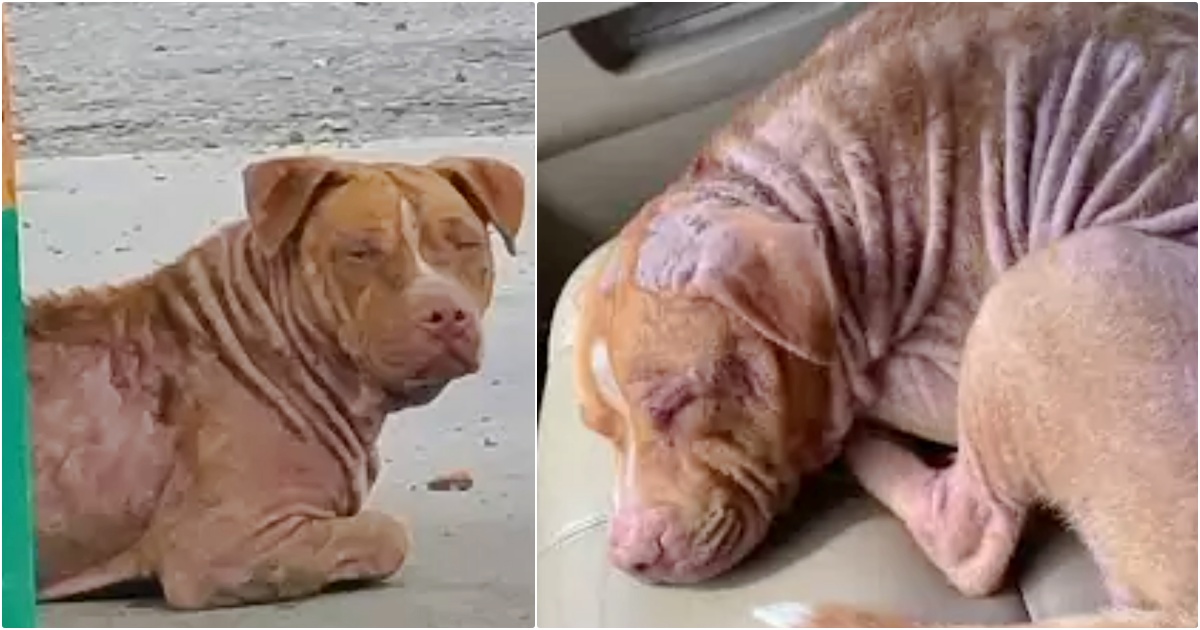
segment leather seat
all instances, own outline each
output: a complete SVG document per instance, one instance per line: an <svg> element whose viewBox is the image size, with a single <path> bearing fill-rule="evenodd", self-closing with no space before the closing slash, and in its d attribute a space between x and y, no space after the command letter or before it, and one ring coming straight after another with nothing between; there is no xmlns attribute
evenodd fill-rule
<svg viewBox="0 0 1200 630"><path fill-rule="evenodd" d="M1034 524L1023 543L1007 587L993 597L974 599L959 595L922 555L899 522L859 489L845 473L832 472L805 488L792 512L779 520L765 545L734 571L705 584L685 587L645 585L610 566L606 558L607 523L613 479L610 446L583 426L573 391L572 345L578 312L578 292L584 277L596 267L602 247L577 268L559 299L552 324L546 381L539 425L538 514L538 625L545 627L756 627L751 611L758 606L781 601L830 602L867 605L924 621L991 625L1042 620L1061 615L1095 610L1107 601L1098 572L1080 542L1048 521Z"/></svg>

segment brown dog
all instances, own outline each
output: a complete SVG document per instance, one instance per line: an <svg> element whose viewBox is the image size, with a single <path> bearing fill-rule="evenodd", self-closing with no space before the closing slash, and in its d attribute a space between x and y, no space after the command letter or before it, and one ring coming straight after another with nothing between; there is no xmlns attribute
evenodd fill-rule
<svg viewBox="0 0 1200 630"><path fill-rule="evenodd" d="M1000 584L1029 506L1044 501L1065 512L1103 566L1115 601L1111 615L1071 623L1194 624L1196 612L1196 22L1193 15L1147 5L961 5L877 6L833 34L801 68L778 82L720 131L682 177L623 229L611 257L585 293L577 359L578 387L588 425L614 443L619 471L609 551L616 566L652 582L694 582L725 572L757 545L806 477L845 451L858 478L902 519L930 558L964 594L988 594ZM856 418L960 448L955 463L938 470L870 431L849 431ZM840 615L791 605L783 622L860 626L882 623L868 614Z"/></svg>
<svg viewBox="0 0 1200 630"><path fill-rule="evenodd" d="M379 468L374 445L386 413L431 401L449 381L477 370L480 359L480 318L492 298L494 266L486 225L499 230L510 253L523 216L523 178L512 166L486 158L449 158L424 166L297 157L266 160L244 169L248 221L233 224L196 246L172 264L129 284L36 299L29 305L27 327L37 482L39 585L43 599L63 598L134 578L158 579L170 605L182 608L215 607L306 596L336 581L383 579L399 569L410 545L406 528L390 516L360 509Z"/></svg>

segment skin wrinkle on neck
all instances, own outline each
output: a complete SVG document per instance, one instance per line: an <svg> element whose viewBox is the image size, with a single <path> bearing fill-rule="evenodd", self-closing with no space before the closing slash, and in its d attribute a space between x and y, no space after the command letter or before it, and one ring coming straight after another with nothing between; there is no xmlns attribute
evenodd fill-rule
<svg viewBox="0 0 1200 630"><path fill-rule="evenodd" d="M322 442L338 459L346 478L354 484L350 509L356 509L362 502L376 473L377 462L374 456L374 443L381 429L385 414L382 394L371 395L373 389L357 373L353 361L337 342L336 338L322 333L322 326L305 318L304 313L317 312L310 284L291 271L296 260L283 256L267 261L248 248L245 253L266 268L266 277L273 279L266 284L266 290L275 305L273 313L279 313L288 343L284 347L294 351L298 369L291 371L309 401L317 406L321 415L333 427L334 435L327 434ZM376 403L364 405L364 393L366 399Z"/></svg>
<svg viewBox="0 0 1200 630"><path fill-rule="evenodd" d="M279 313L289 340L288 348L294 350L304 369L301 374L309 376L312 384L319 389L317 393L324 394L335 408L329 415L344 417L350 420L350 428L356 433L359 443L366 446L373 444L382 420L382 412L358 409L355 400L361 396L360 391L365 387L354 366L353 360L337 342L337 337L325 333L321 325L308 319L305 314L314 308L315 300L304 281L284 267L288 262L282 260L272 266L277 281L272 283L273 287L282 286L287 288L274 312ZM294 280L290 286L287 280Z"/></svg>
<svg viewBox="0 0 1200 630"><path fill-rule="evenodd" d="M343 404L342 411L358 421L352 423L364 444L372 444L377 436L383 413L397 409L388 400L381 386L365 382L356 368L354 359L339 343L337 334L328 332L334 325L313 320L308 313L318 313L310 286L297 274L279 268L272 276L272 294L282 296L275 300L275 312L283 314L281 321L289 338L294 340L291 347L298 351L308 370L319 375L317 382L326 385L327 390L337 393L334 400Z"/></svg>
<svg viewBox="0 0 1200 630"><path fill-rule="evenodd" d="M384 418L383 395L371 395L371 388L362 382L343 350L327 336L306 334L322 327L303 318L304 304L311 306L320 301L303 281L288 282L296 276L288 267L295 264L284 255L268 261L253 245L248 225L231 228L186 257L181 268L187 270L188 282L201 301L198 305L176 303L175 309L186 308L194 312L188 319L229 322L229 326L213 330L198 329L228 365L235 365L243 377L253 382L265 401L274 406L288 424L289 430L303 441L314 441L334 455L347 480L351 480L350 509L363 503L373 471L372 449ZM261 369L264 361L291 363L286 378L277 378L281 371ZM222 266L224 274L210 274L206 265ZM276 356L266 356L254 350L265 347ZM364 400L380 402L364 406Z"/></svg>
<svg viewBox="0 0 1200 630"><path fill-rule="evenodd" d="M739 177L710 189L745 190L745 178L753 177L759 189L770 191L769 195L755 194L745 201L750 208L763 208L764 198L778 199L779 206L764 206L768 213L784 220L824 226L829 263L833 279L834 303L838 305L837 336L839 383L848 383L859 405L867 405L875 398L874 388L863 372L893 342L895 317L889 320L876 315L872 321L867 314L881 310L868 301L865 286L869 277L893 274L877 270L891 263L861 237L863 223L885 224L880 192L860 187L859 201L875 200L854 211L843 193L831 191L831 185L847 179L844 160L837 159L830 148L818 148L818 139L806 136L796 143L836 159L823 161L824 173L813 174L798 165L806 162L791 157L760 134L751 142L725 144L725 150L709 158L722 166L721 171L738 173ZM889 308L883 313L905 311L905 320L918 321L936 297L944 265L927 264L921 302L911 301ZM945 252L946 227L932 235L932 242L923 242L925 252ZM891 238L905 248L926 240L923 229L910 231L905 239ZM857 162L861 165L871 163L870 156L858 155ZM913 260L911 264L915 270L922 260ZM802 186L795 182L810 182Z"/></svg>

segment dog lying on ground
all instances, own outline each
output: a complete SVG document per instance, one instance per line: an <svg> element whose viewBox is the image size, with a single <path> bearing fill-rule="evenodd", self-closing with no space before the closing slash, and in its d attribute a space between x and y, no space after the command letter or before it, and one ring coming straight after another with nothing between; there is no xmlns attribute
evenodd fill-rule
<svg viewBox="0 0 1200 630"><path fill-rule="evenodd" d="M578 389L587 425L613 443L618 473L610 535L611 562L648 582L689 583L726 572L760 543L774 517L789 506L805 478L843 454L863 485L901 519L933 564L964 594L985 595L1000 587L1027 513L1036 503L1054 506L1079 532L1105 572L1113 609L1065 625L1196 624L1197 480L1196 405L1196 21L1193 15L1151 5L962 5L876 6L834 33L797 71L779 80L714 137L683 175L624 227L608 260L585 290L577 350ZM763 609L769 621L786 625L861 626L903 623L862 610L792 603ZM886 429L958 447L952 464L935 468L887 438Z"/></svg>
<svg viewBox="0 0 1200 630"><path fill-rule="evenodd" d="M486 158L447 158L423 166L296 157L271 159L250 165L243 171L248 219L228 226L158 271L128 284L32 299L27 311L28 360L31 378L40 597L47 600L72 596L131 579L157 579L170 606L192 609L271 601L310 595L334 582L384 579L400 569L410 544L406 527L389 515L360 509L379 469L374 443L387 413L433 400L448 382L478 370L481 350L480 319L492 297L494 263L486 227L495 226L511 254L525 205L521 174L506 163Z"/></svg>

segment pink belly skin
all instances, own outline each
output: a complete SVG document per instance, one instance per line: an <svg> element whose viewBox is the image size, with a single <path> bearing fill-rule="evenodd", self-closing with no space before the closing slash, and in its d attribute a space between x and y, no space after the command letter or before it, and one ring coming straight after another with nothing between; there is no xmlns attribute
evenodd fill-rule
<svg viewBox="0 0 1200 630"><path fill-rule="evenodd" d="M49 585L101 563L137 543L161 502L162 492L175 467L176 428L162 423L160 387L145 387L146 370L127 370L122 356L99 346L34 343L30 347L34 457L36 474L37 526L40 586Z"/></svg>

